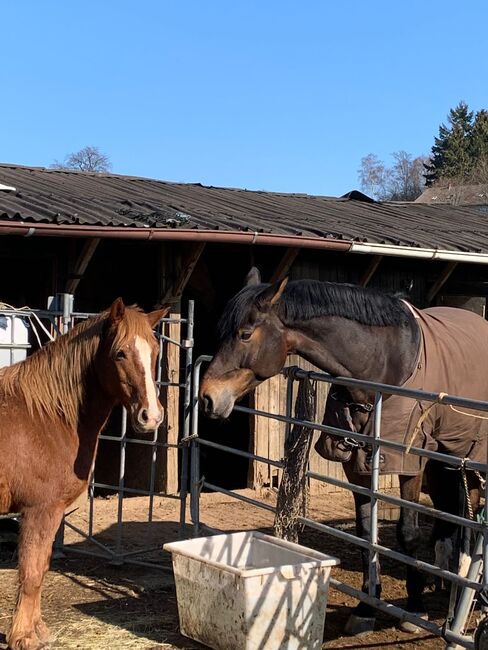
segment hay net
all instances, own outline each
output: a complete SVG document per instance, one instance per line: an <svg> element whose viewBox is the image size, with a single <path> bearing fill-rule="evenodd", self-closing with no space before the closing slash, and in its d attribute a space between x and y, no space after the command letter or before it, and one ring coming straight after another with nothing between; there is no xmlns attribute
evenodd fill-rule
<svg viewBox="0 0 488 650"><path fill-rule="evenodd" d="M310 450L313 438L314 429L298 424L294 424L285 442L285 452L283 473L278 493L277 508L274 525L274 534L278 537L297 543L300 525L298 520L300 516L306 516L308 503L308 481L306 475ZM316 409L317 387L316 383L307 378L299 379L298 391L295 406L295 419L315 422Z"/></svg>

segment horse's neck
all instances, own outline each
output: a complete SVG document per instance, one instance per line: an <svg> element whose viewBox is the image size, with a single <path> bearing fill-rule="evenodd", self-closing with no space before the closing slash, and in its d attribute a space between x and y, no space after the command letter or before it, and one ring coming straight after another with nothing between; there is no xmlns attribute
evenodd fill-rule
<svg viewBox="0 0 488 650"><path fill-rule="evenodd" d="M288 330L290 350L306 359L324 371L336 376L351 377L384 383L400 385L406 380L413 370L417 354L419 341L416 325L380 327L363 325L355 321L339 317L330 316L296 324Z"/></svg>
<svg viewBox="0 0 488 650"><path fill-rule="evenodd" d="M84 407L80 415L77 434L79 438L79 450L76 465L76 472L78 476L88 479L89 474L97 451L99 435L106 423L115 405L114 399L110 398L100 385L94 384L87 391Z"/></svg>

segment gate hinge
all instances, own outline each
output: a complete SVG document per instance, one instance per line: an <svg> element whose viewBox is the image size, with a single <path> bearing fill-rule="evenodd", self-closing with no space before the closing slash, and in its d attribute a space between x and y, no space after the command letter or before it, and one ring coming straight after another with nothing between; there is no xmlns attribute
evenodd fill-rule
<svg viewBox="0 0 488 650"><path fill-rule="evenodd" d="M194 339L185 339L181 341L181 347L185 349L194 347Z"/></svg>

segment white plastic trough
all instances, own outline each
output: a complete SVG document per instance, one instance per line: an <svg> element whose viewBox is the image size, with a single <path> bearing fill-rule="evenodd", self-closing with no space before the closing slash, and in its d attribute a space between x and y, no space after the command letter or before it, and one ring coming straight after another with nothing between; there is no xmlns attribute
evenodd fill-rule
<svg viewBox="0 0 488 650"><path fill-rule="evenodd" d="M253 531L206 537L166 544L163 548L172 553L181 634L217 650L308 650L321 649L331 567L340 563L338 559L289 542Z"/></svg>

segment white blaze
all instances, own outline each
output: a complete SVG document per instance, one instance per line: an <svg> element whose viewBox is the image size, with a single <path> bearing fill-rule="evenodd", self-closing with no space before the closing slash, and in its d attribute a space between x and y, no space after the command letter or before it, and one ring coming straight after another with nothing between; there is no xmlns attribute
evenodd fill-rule
<svg viewBox="0 0 488 650"><path fill-rule="evenodd" d="M155 383L152 377L151 358L151 349L149 344L146 340L139 336L136 336L135 347L144 370L146 393L148 404L147 408L149 418L152 419L159 420L161 415L158 400Z"/></svg>

